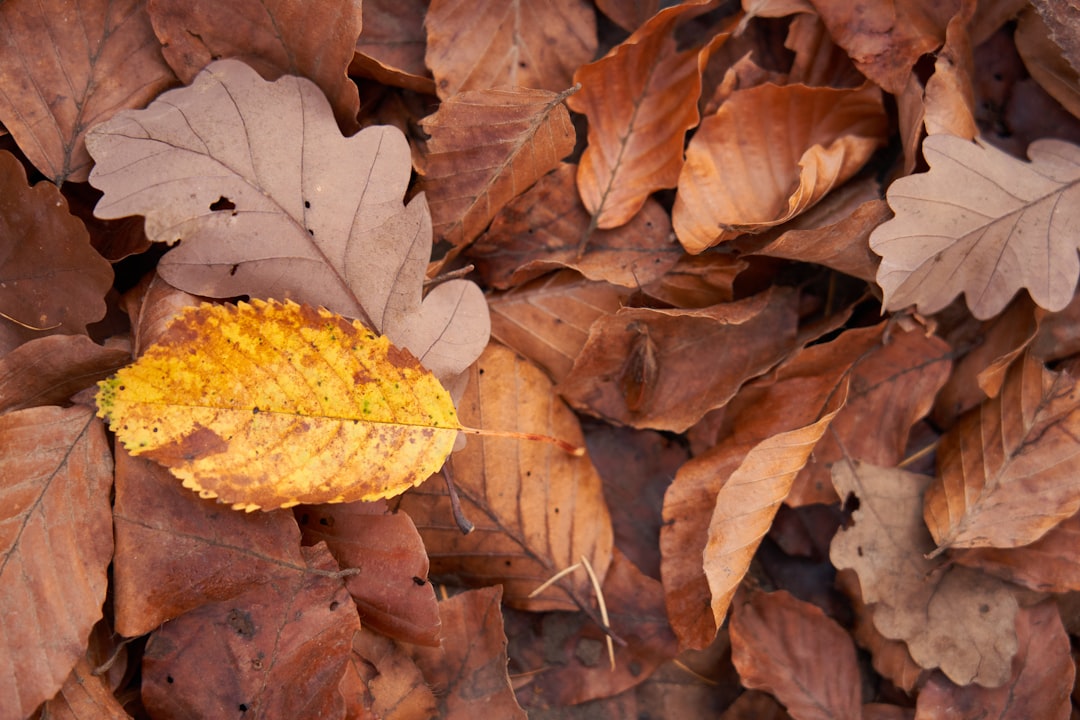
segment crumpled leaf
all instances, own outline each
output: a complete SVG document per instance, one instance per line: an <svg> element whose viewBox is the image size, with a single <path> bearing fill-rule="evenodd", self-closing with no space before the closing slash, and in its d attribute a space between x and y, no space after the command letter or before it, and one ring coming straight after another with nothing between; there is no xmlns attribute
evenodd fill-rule
<svg viewBox="0 0 1080 720"><path fill-rule="evenodd" d="M797 599L785 591L767 593L753 590L741 603L738 597L733 605L730 628L733 662L745 687L768 691L784 704L791 716L800 720L826 720L861 717L861 683L854 645L846 631L814 605Z"/></svg>
<svg viewBox="0 0 1080 720"><path fill-rule="evenodd" d="M868 83L860 88L844 89L765 84L733 93L712 116L706 117L687 147L686 161L680 174L672 218L676 234L686 250L694 254L746 232L756 232L786 222L820 201L827 193L854 175L886 137L886 120L879 88Z"/></svg>
<svg viewBox="0 0 1080 720"><path fill-rule="evenodd" d="M85 181L92 162L84 142L86 130L122 109L141 107L176 80L165 61L145 11L145 0L92 0L79 3L76 11L67 0L45 0L33 3L15 2L0 3L0 120L33 165L54 184Z"/></svg>
<svg viewBox="0 0 1080 720"><path fill-rule="evenodd" d="M1028 148L1030 164L1014 158L992 146L947 135L927 136L922 147L931 171L899 179L889 186L886 197L897 216L871 233L870 247L883 258L877 274L887 309L896 310L915 303L924 315L940 311L962 291L973 316L985 320L1001 312L1016 292L1025 287L1037 304L1051 311L1062 310L1072 298L1080 271L1076 240L1080 223L1080 147L1059 140L1041 139Z"/></svg>
<svg viewBox="0 0 1080 720"><path fill-rule="evenodd" d="M348 502L389 497L420 483L441 467L461 428L448 392L410 353L393 347L388 340L323 309L254 300L251 305L190 307L138 361L100 384L97 407L128 451L159 462L201 496L231 503L234 509L269 510L304 503Z"/></svg>
<svg viewBox="0 0 1080 720"><path fill-rule="evenodd" d="M574 457L545 443L527 442L481 435L453 454L449 463L465 514L476 526L476 531L464 536L454 522L446 491L441 483L430 482L401 496L399 508L412 516L430 556L432 576L451 575L470 585L502 584L505 604L533 611L591 609L592 586L584 572L566 576L532 599L526 596L559 571L579 562L583 555L588 558L602 584L611 561L612 529L600 478L588 457ZM469 382L458 409L463 422L483 422L487 427L552 435L579 446L584 445L577 416L555 395L551 383L540 370L505 348L493 343L469 371Z"/></svg>
<svg viewBox="0 0 1080 720"><path fill-rule="evenodd" d="M1080 418L1080 388L1068 372L1053 373L1027 352L1008 371L1000 393L961 418L960 422L942 438L937 454L938 476L926 492L924 517L940 552L949 547L1019 547L1035 541L1057 524L1080 510L1080 447L1076 440Z"/></svg>
<svg viewBox="0 0 1080 720"><path fill-rule="evenodd" d="M322 0L314 4L301 0L231 0L227 3L211 0L148 0L147 11L167 62L184 83L190 83L213 59L232 58L243 60L268 80L275 80L283 75L303 76L313 81L329 99L342 130L350 135L358 129L359 97L356 86L346 75L361 28L361 0Z"/></svg>
<svg viewBox="0 0 1080 720"><path fill-rule="evenodd" d="M701 69L711 49L727 40L721 34L704 49L677 50L673 30L678 22L701 12L710 0L697 0L661 10L603 58L578 68L573 79L582 89L566 101L571 109L589 118L588 145L581 158L577 173L578 189L585 207L595 218L596 228L610 229L627 223L642 207L652 191L676 186L682 164L685 132L699 123L697 102L701 91Z"/></svg>
<svg viewBox="0 0 1080 720"><path fill-rule="evenodd" d="M595 12L585 0L550 0L540 3L523 0L432 0L424 21L427 32L426 63L434 75L438 97L444 101L462 92L503 87L529 88L557 92L570 87L575 68L593 59L597 45Z"/></svg>
<svg viewBox="0 0 1080 720"><path fill-rule="evenodd" d="M324 544L301 549L308 564L294 569L288 577L252 587L243 594L226 601L205 605L161 626L147 641L142 668L142 700L148 712L155 718L214 717L294 718L311 717L342 717L345 704L337 688L350 657L354 634L361 629L356 609L340 578L333 575L339 569Z"/></svg>
<svg viewBox="0 0 1080 720"><path fill-rule="evenodd" d="M421 303L422 286L431 249L430 220L421 197L402 205L411 172L410 150L401 132L391 127L370 127L348 139L342 137L318 88L306 79L288 76L269 84L237 59L214 62L190 86L163 94L145 110L125 112L91 132L87 142L97 162L91 182L105 193L94 212L100 217L146 215L146 233L152 241L185 241L161 260L157 270L167 282L198 296L290 298L359 319L416 354L445 381L458 374L474 360L488 340L487 310L480 290L466 280L443 283ZM221 198L236 207L222 208ZM435 357L447 366L435 368Z"/></svg>
<svg viewBox="0 0 1080 720"><path fill-rule="evenodd" d="M968 568L949 566L947 559L925 557L934 544L922 522L922 495L931 478L891 468L880 468L856 462L839 462L834 465L833 481L841 498L856 494L860 507L852 514L853 526L839 531L832 541L830 557L835 567L855 569L864 601L875 604L873 623L886 638L905 640L913 659L925 668L938 667L957 684L977 683L989 687L999 686L1009 678L1011 661L1017 650L1015 619L1018 605L1015 596L1003 582Z"/></svg>
<svg viewBox="0 0 1080 720"><path fill-rule="evenodd" d="M523 88L466 91L444 101L436 112L420 122L430 138L418 163L418 171L423 177L420 187L428 194L436 236L458 248L465 246L477 237L501 208L558 165L574 148L575 132L563 102L569 91L561 93Z"/></svg>
<svg viewBox="0 0 1080 720"><path fill-rule="evenodd" d="M0 417L0 490L5 501L0 506L0 609L0 689L5 717L24 718L57 692L84 653L94 623L101 618L107 583L107 569L113 554L109 490L112 480L112 464L103 426L86 407L44 407L15 411Z"/></svg>
<svg viewBox="0 0 1080 720"><path fill-rule="evenodd" d="M85 225L67 211L67 203L55 185L44 181L28 187L26 174L20 162L8 152L0 151L0 312L8 317L0 317L0 356L27 340L50 334L85 334L86 324L102 319L106 309L104 299L113 279L112 267L92 248ZM32 330L16 323L38 328Z"/></svg>

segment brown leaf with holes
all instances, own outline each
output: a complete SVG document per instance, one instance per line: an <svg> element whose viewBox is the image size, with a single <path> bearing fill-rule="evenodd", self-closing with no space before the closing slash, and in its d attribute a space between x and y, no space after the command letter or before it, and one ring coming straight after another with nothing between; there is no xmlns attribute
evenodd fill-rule
<svg viewBox="0 0 1080 720"><path fill-rule="evenodd" d="M0 120L35 167L54 184L85 181L92 162L83 140L88 129L123 109L141 107L177 80L165 61L148 19L144 0L132 0L79 2L77 10L64 0L47 0L35 3L0 3Z"/></svg>
<svg viewBox="0 0 1080 720"><path fill-rule="evenodd" d="M302 0L232 0L228 3L206 0L182 2L178 0L148 0L147 9L166 60L183 82L191 83L198 73L213 61L225 58L236 58L253 67L266 80L275 80L284 75L305 76L319 86L334 108L334 114L344 133L351 134L358 128L359 97L355 86L346 75L361 28L361 0L323 1L314 6Z"/></svg>
<svg viewBox="0 0 1080 720"><path fill-rule="evenodd" d="M56 695L84 653L92 627L100 619L108 581L106 572L114 552L109 516L112 464L103 426L86 407L41 407L11 412L0 417L0 447L10 450L0 455L0 490L4 498L0 515L0 623L0 697L6 698L0 712L5 718L27 717L44 701Z"/></svg>
<svg viewBox="0 0 1080 720"><path fill-rule="evenodd" d="M478 529L464 536L453 520L446 491L434 480L404 494L399 507L413 518L428 550L432 576L451 575L470 585L502 584L506 604L529 610L571 610L591 606L592 587L584 573L570 574L533 599L527 596L557 572L588 557L602 583L611 560L612 530L599 476L588 457L573 457L548 443L484 436L470 438L464 449L453 454L448 464L462 501L462 508ZM498 429L545 434L581 447L583 440L577 417L555 395L550 382L537 368L504 347L492 343L469 373L469 384L457 410L461 421Z"/></svg>
<svg viewBox="0 0 1080 720"><path fill-rule="evenodd" d="M442 103L438 111L420 122L429 137L417 168L423 178L420 186L428 196L436 237L460 248L472 242L486 227L499 210L559 164L574 149L574 130L563 102L566 96L545 90L518 88L473 90L460 93Z"/></svg>
<svg viewBox="0 0 1080 720"><path fill-rule="evenodd" d="M438 96L445 101L465 91L509 87L526 88L558 92L570 87L575 69L593 58L597 45L595 13L584 0L552 0L538 4L527 0L484 0L478 3L465 0L432 0L424 22L427 32L426 62L434 74Z"/></svg>
<svg viewBox="0 0 1080 720"><path fill-rule="evenodd" d="M187 613L156 630L147 641L142 668L142 701L154 718L210 717L243 716L259 718L304 717L342 717L345 703L337 688L350 658L354 634L361 629L355 606L336 573L339 568L324 544L301 549L305 561L285 576L254 587L229 600L208 604Z"/></svg>

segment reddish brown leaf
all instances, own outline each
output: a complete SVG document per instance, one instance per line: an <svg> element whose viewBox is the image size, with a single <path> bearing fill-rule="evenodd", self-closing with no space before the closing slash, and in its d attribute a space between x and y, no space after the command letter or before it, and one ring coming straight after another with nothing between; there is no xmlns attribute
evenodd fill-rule
<svg viewBox="0 0 1080 720"><path fill-rule="evenodd" d="M926 492L924 516L940 552L944 548L987 547L1018 547L1035 541L1060 522L1080 510L1080 447L1076 444L1077 424L1080 420L1080 389L1068 372L1052 373L1028 352L1009 368L1000 394L964 416L943 438L937 452L938 477Z"/></svg>
<svg viewBox="0 0 1080 720"><path fill-rule="evenodd" d="M47 0L34 3L3 3L0 7L0 119L35 167L55 184L85 181L92 162L83 141L88 128L107 119L120 109L141 107L176 80L166 64L144 8L145 0L98 1L80 2L76 11L66 0ZM0 175L9 177L6 168Z"/></svg>
<svg viewBox="0 0 1080 720"><path fill-rule="evenodd" d="M734 258L726 254L711 253L703 255L693 256L683 254L675 265L663 277L643 288L643 292L662 305L666 304L678 308L704 308L734 300L733 286L736 276L747 267L746 261Z"/></svg>
<svg viewBox="0 0 1080 720"><path fill-rule="evenodd" d="M350 503L346 504L302 507L297 512L305 545L323 541L343 569L359 570L359 574L347 577L346 586L356 603L365 628L372 628L390 638L423 645L438 645L438 608L433 589L427 578L429 562L423 543L411 519L404 513L390 514L383 503Z"/></svg>
<svg viewBox="0 0 1080 720"><path fill-rule="evenodd" d="M87 324L101 319L105 313L104 296L113 281L110 264L93 250L84 225L68 212L66 202L54 184L43 182L29 188L26 174L18 160L9 153L0 151L0 311L5 317L0 317L0 356L22 342L48 334L83 334ZM0 5L0 10L11 10L15 5Z"/></svg>
<svg viewBox="0 0 1080 720"><path fill-rule="evenodd" d="M559 391L575 408L628 426L683 432L710 410L724 405L745 381L766 371L791 351L795 342L796 295L777 289L740 301L697 310L656 310L644 308L624 308L593 323L587 341L568 376L560 383ZM705 363L715 369L706 375L697 371Z"/></svg>
<svg viewBox="0 0 1080 720"><path fill-rule="evenodd" d="M339 568L324 545L302 549L307 565L293 568L290 574L263 585L249 586L245 593L226 601L205 605L168 623L151 635L143 657L142 698L147 711L155 718L228 717L262 718L343 717L344 702L337 688L349 660L354 634L361 629L356 609L340 578L333 576Z"/></svg>
<svg viewBox="0 0 1080 720"><path fill-rule="evenodd" d="M767 84L735 92L714 115L705 118L686 151L686 161L679 178L672 225L685 249L694 254L745 232L756 232L786 222L820 201L827 193L853 176L885 138L886 125L880 90L869 83L858 89L812 88L800 85L781 86Z"/></svg>
<svg viewBox="0 0 1080 720"><path fill-rule="evenodd" d="M534 3L527 0L485 0L479 3L462 0L433 0L426 16L427 42L426 62L435 76L438 95L444 101L464 91L509 87L529 88L558 92L570 87L575 68L593 58L597 46L595 13L584 0L552 0L542 3Z"/></svg>
<svg viewBox="0 0 1080 720"><path fill-rule="evenodd" d="M797 720L831 720L835 718L859 718L861 702L860 678L854 645L846 632L816 606L800 601L784 591L769 593L754 591L741 601L737 597L733 606L731 623L732 659L745 687L768 691L784 704L789 714Z"/></svg>
<svg viewBox="0 0 1080 720"><path fill-rule="evenodd" d="M93 624L101 617L107 582L106 571L114 551L109 516L112 464L103 426L85 407L44 407L15 411L0 417L0 490L4 498L0 512L0 628L0 693L3 717L20 718L29 716L40 704L58 692L84 653Z"/></svg>
<svg viewBox="0 0 1080 720"><path fill-rule="evenodd" d="M597 0L596 5L601 12L618 25L629 32L635 31L656 13L659 9L660 4L659 0Z"/></svg>
<svg viewBox="0 0 1080 720"><path fill-rule="evenodd" d="M177 289L167 283L156 272L143 278L138 285L122 297L121 304L129 318L133 336L133 356L139 357L147 347L159 341L170 322L187 307L200 305L205 299Z"/></svg>
<svg viewBox="0 0 1080 720"><path fill-rule="evenodd" d="M960 720L965 718L992 717L1002 720L1027 720L1031 718L1044 718L1048 720L1065 720L1071 717L1070 693L1073 689L1075 666L1070 655L1070 644L1056 607L1052 600L1018 612L1016 622L1019 649L1012 663L1011 676L1002 687L987 688L976 685L958 686L936 674L919 693L916 717L920 720Z"/></svg>
<svg viewBox="0 0 1080 720"><path fill-rule="evenodd" d="M788 720L792 718L777 701L770 694L751 690L740 695L732 705L721 715L721 720Z"/></svg>
<svg viewBox="0 0 1080 720"><path fill-rule="evenodd" d="M354 57L349 67L349 75L362 74L386 84L402 87L430 95L435 95L435 85L424 59L426 44L424 21L428 8L427 0L363 0L363 27L356 44Z"/></svg>
<svg viewBox="0 0 1080 720"><path fill-rule="evenodd" d="M581 204L576 192L574 178L576 166L564 163L502 209L492 222L490 228L469 250L469 256L494 288L504 289L531 280L551 270L564 267L576 270L589 279L635 288L645 285L665 274L678 260L682 250L673 241L669 216L657 202L651 201L626 225L616 230L598 230L590 233L590 217ZM584 245L586 253L578 254Z"/></svg>
<svg viewBox="0 0 1080 720"><path fill-rule="evenodd" d="M517 704L507 674L506 640L500 606L503 591L498 587L489 587L465 592L439 603L442 622L442 648L417 648L414 656L428 683L434 687L439 703L439 717L448 720L476 720L478 715L509 720L525 720L526 715Z"/></svg>
<svg viewBox="0 0 1080 720"><path fill-rule="evenodd" d="M431 481L403 495L400 507L414 519L429 552L432 575L451 574L472 585L502 584L507 605L530 610L573 610L591 606L592 587L585 573L568 575L533 599L526 596L554 574L588 557L602 583L611 559L612 530L599 476L588 457L574 457L546 443L491 437L470 438L465 448L453 454L449 463L466 514L478 529L464 536L455 524L444 488ZM579 446L584 443L577 418L556 396L542 372L507 349L493 344L470 370L468 387L457 409L463 424L549 435Z"/></svg>
<svg viewBox="0 0 1080 720"><path fill-rule="evenodd" d="M383 720L429 720L437 715L437 700L420 671L406 650L385 636L366 628L354 636L351 659L341 686L346 703L346 720L364 720L373 717Z"/></svg>
<svg viewBox="0 0 1080 720"><path fill-rule="evenodd" d="M857 87L864 82L864 77L854 66L847 54L834 43L824 24L806 3L801 3L807 11L795 15L792 19L784 45L795 54L788 77L788 83L799 83L810 86L827 87Z"/></svg>
<svg viewBox="0 0 1080 720"><path fill-rule="evenodd" d="M84 335L53 335L29 341L0 358L0 413L17 409L64 402L75 393L106 377L130 361L130 351L122 347L108 348L97 345Z"/></svg>
<svg viewBox="0 0 1080 720"><path fill-rule="evenodd" d="M588 145L578 166L577 183L584 206L595 218L596 228L613 228L625 224L641 209L649 195L656 189L674 187L678 179L686 131L699 123L697 103L701 90L700 67L710 51L694 49L678 52L672 32L678 22L701 12L709 0L696 0L663 10L603 58L576 70L573 80L583 88L566 101L571 109L587 116L589 123ZM723 35L712 44L720 44L727 38Z"/></svg>
<svg viewBox="0 0 1080 720"><path fill-rule="evenodd" d="M239 513L211 500L203 500L188 490L162 466L131 456L118 446L114 516L117 551L113 569L113 587L116 631L128 637L143 635L171 619L210 602L225 601L245 592L248 588L283 578L305 564L299 550L299 532L290 511L251 514Z"/></svg>
<svg viewBox="0 0 1080 720"><path fill-rule="evenodd" d="M989 548L979 548L955 551L950 554L950 559L962 565L977 568L996 576L1039 592L1061 593L1080 590L1080 565L1075 561L1080 553L1080 516L1074 515L1056 526L1040 539L1028 545L1009 549Z"/></svg>
<svg viewBox="0 0 1080 720"><path fill-rule="evenodd" d="M80 659L58 693L41 707L36 717L51 720L130 720L129 716L112 692L107 676L94 674L95 667L84 657Z"/></svg>
<svg viewBox="0 0 1080 720"><path fill-rule="evenodd" d="M359 98L356 87L346 75L361 28L360 0L339 0L312 5L300 0L236 0L226 3L209 0L186 2L175 0L149 0L147 8L166 60L183 82L190 84L198 73L214 60L231 57L243 60L267 80L275 80L284 75L296 75L309 78L321 89L332 105L339 125L345 133L352 134L358 127Z"/></svg>
<svg viewBox="0 0 1080 720"><path fill-rule="evenodd" d="M567 95L547 91L520 88L465 91L442 103L438 111L421 122L430 137L417 169L424 177L420 186L427 194L436 236L460 248L476 238L501 208L554 168L573 150L575 133L563 101Z"/></svg>
<svg viewBox="0 0 1080 720"><path fill-rule="evenodd" d="M542 367L555 382L561 381L570 371L576 358L586 343L591 325L600 317L616 312L630 295L630 291L607 283L584 280L577 272L565 270L502 294L495 294L490 300L492 336Z"/></svg>

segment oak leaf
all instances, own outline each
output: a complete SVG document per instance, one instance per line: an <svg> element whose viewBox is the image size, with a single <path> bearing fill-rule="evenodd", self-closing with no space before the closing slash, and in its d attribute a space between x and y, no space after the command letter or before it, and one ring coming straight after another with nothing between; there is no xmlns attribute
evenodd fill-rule
<svg viewBox="0 0 1080 720"><path fill-rule="evenodd" d="M461 428L448 392L414 357L363 327L323 309L254 300L251 305L190 307L138 361L100 384L98 408L129 452L160 462L200 496L231 503L236 510L274 509L304 503L347 502L389 497L422 482L441 467Z"/></svg>
<svg viewBox="0 0 1080 720"><path fill-rule="evenodd" d="M1052 311L1062 310L1072 298L1080 272L1076 236L1080 221L1080 147L1055 139L1038 140L1028 148L1029 164L986 144L946 135L931 135L922 144L930 172L898 179L888 188L887 199L897 216L871 233L870 247L883 258L876 277L891 311L916 303L921 313L937 313L963 291L973 316L985 320L1001 312L1016 292L1025 287L1037 304Z"/></svg>

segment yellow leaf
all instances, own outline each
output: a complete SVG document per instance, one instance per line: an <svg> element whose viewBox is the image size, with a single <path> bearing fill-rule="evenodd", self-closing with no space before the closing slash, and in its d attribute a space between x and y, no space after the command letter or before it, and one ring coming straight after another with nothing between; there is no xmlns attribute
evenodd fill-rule
<svg viewBox="0 0 1080 720"><path fill-rule="evenodd" d="M98 410L130 453L156 460L204 498L215 498L247 511L288 507L301 503L348 502L392 497L421 482L441 467L452 448L460 426L452 400L438 380L409 352L392 346L386 338L326 310L294 304L253 300L250 304L189 307L139 360L100 384Z"/></svg>

